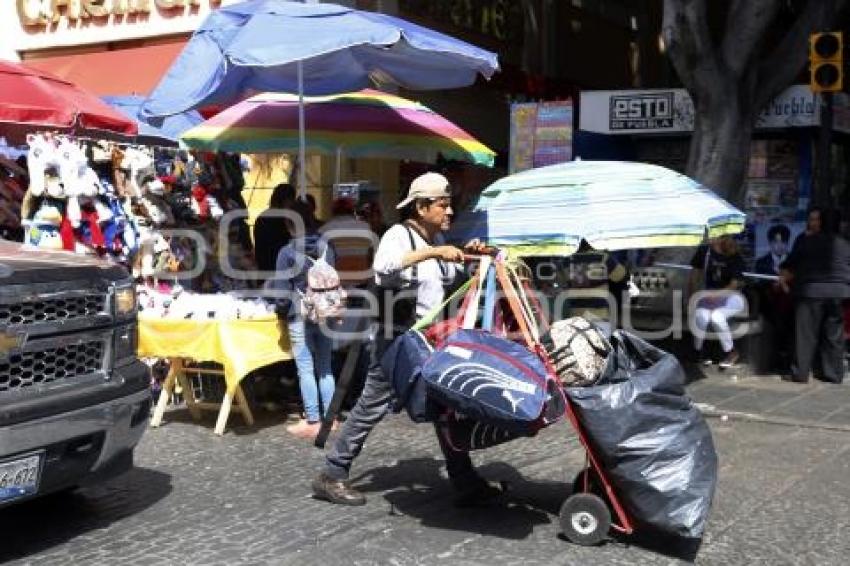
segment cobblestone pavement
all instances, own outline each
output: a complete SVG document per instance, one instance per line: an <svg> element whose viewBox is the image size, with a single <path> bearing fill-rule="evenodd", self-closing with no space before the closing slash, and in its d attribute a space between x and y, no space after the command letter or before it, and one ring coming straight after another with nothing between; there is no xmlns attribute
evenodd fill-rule
<svg viewBox="0 0 850 566"><path fill-rule="evenodd" d="M850 386L792 385L768 378L731 379L731 375L711 375L690 385L692 396L706 408L721 460L720 479L711 520L701 549L683 548L656 540L616 541L594 548L577 547L560 538L557 511L584 459L567 424L550 427L534 439L523 439L475 455L484 476L509 482L509 496L502 506L464 511L454 509L431 426L416 426L400 416L389 419L376 430L356 465L356 485L368 493L369 503L360 509L334 506L309 498L309 479L321 461L321 452L286 435L281 417L267 414L252 428L234 426L222 439L212 434L212 417L195 424L181 408L167 413L164 427L148 430L137 452L137 469L99 488L45 498L0 511L0 559L15 564L299 564L396 564L502 565L519 564L669 564L693 558L700 564L845 564L850 551L850 433L835 425L850 424Z"/></svg>

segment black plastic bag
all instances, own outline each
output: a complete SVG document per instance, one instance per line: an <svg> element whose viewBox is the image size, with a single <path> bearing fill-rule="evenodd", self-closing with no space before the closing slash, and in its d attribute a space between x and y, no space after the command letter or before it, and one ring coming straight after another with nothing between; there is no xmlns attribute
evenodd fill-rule
<svg viewBox="0 0 850 566"><path fill-rule="evenodd" d="M565 389L596 453L621 499L636 521L663 531L691 538L701 538L709 513L716 483L718 462L710 431L702 415L686 395L684 371L675 357L626 332L618 331L611 336L612 351L597 385Z"/></svg>

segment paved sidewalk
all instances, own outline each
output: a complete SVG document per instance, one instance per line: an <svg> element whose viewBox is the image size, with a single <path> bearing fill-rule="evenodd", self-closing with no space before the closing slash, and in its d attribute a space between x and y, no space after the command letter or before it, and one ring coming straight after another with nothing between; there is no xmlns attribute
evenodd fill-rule
<svg viewBox="0 0 850 566"><path fill-rule="evenodd" d="M615 564L634 565L678 564L691 559L705 565L772 564L848 564L850 522L850 385L783 383L776 376L746 377L744 372L695 374L687 390L706 412L720 459L719 482L705 538L700 548L682 547L639 537L616 540L592 549L568 544L560 534L558 511L585 459L573 432L565 422L546 429L536 438L522 439L473 455L482 475L510 486L505 502L483 509L456 510L432 428L395 415L376 428L355 466L354 483L368 494L368 504L357 509L335 506L310 498L310 479L323 461L323 452L287 434L282 414L258 410L256 426L246 427L236 418L224 438L212 434L213 417L196 424L182 407L169 410L164 427L147 431L136 454L137 469L104 485L0 510L0 562L25 565L260 565L419 565L502 566Z"/></svg>
<svg viewBox="0 0 850 566"><path fill-rule="evenodd" d="M689 377L693 380L687 387L688 393L706 415L732 419L742 419L783 425L812 427L850 432L850 383L836 385L813 380L806 384L801 384L782 381L779 375L748 375L746 367L725 371L689 367Z"/></svg>

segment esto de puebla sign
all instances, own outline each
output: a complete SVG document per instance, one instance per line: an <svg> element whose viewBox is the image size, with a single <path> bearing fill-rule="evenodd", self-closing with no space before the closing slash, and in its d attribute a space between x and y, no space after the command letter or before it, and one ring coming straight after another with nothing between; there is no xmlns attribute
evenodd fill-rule
<svg viewBox="0 0 850 566"><path fill-rule="evenodd" d="M136 15L149 14L154 9L165 12L188 8L196 9L202 6L217 7L221 0L17 0L17 12L22 23L26 26L35 26L55 23L63 16L72 21L103 18L114 16Z"/></svg>
<svg viewBox="0 0 850 566"><path fill-rule="evenodd" d="M668 129L673 127L673 92L662 92L655 94L615 95L610 96L609 121L609 130L658 129Z"/></svg>
<svg viewBox="0 0 850 566"><path fill-rule="evenodd" d="M661 90L619 91L586 91L581 93L580 117L579 126L581 130L609 134L666 133L688 133L693 131L695 110L691 99L685 89L665 89ZM756 117L756 129L773 129L795 127L811 127L819 125L819 100L807 85L793 85L770 102ZM847 96L837 96L835 100L836 116L845 111L850 116L850 107ZM843 122L836 120L835 129L843 131L845 127Z"/></svg>

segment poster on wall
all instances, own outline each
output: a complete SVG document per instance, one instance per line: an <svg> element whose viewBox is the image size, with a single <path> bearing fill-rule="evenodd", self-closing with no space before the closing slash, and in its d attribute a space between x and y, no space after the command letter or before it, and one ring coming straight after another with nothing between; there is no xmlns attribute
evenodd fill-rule
<svg viewBox="0 0 850 566"><path fill-rule="evenodd" d="M751 270L759 274L774 275L772 266L785 253L798 233L803 229L804 223L795 222L798 215L800 195L797 176L800 164L799 145L795 140L757 140L752 142L744 206L747 217L747 233L750 237L748 252L745 257ZM771 252L773 259L769 259Z"/></svg>
<svg viewBox="0 0 850 566"><path fill-rule="evenodd" d="M572 156L573 110L571 101L560 101L556 102L528 103L511 104L510 156L509 161L509 172L514 173L537 167L570 161Z"/></svg>
<svg viewBox="0 0 850 566"><path fill-rule="evenodd" d="M755 231L754 263L753 272L764 275L776 275L778 267L787 256L798 236L805 231L805 222L764 222L757 225Z"/></svg>

